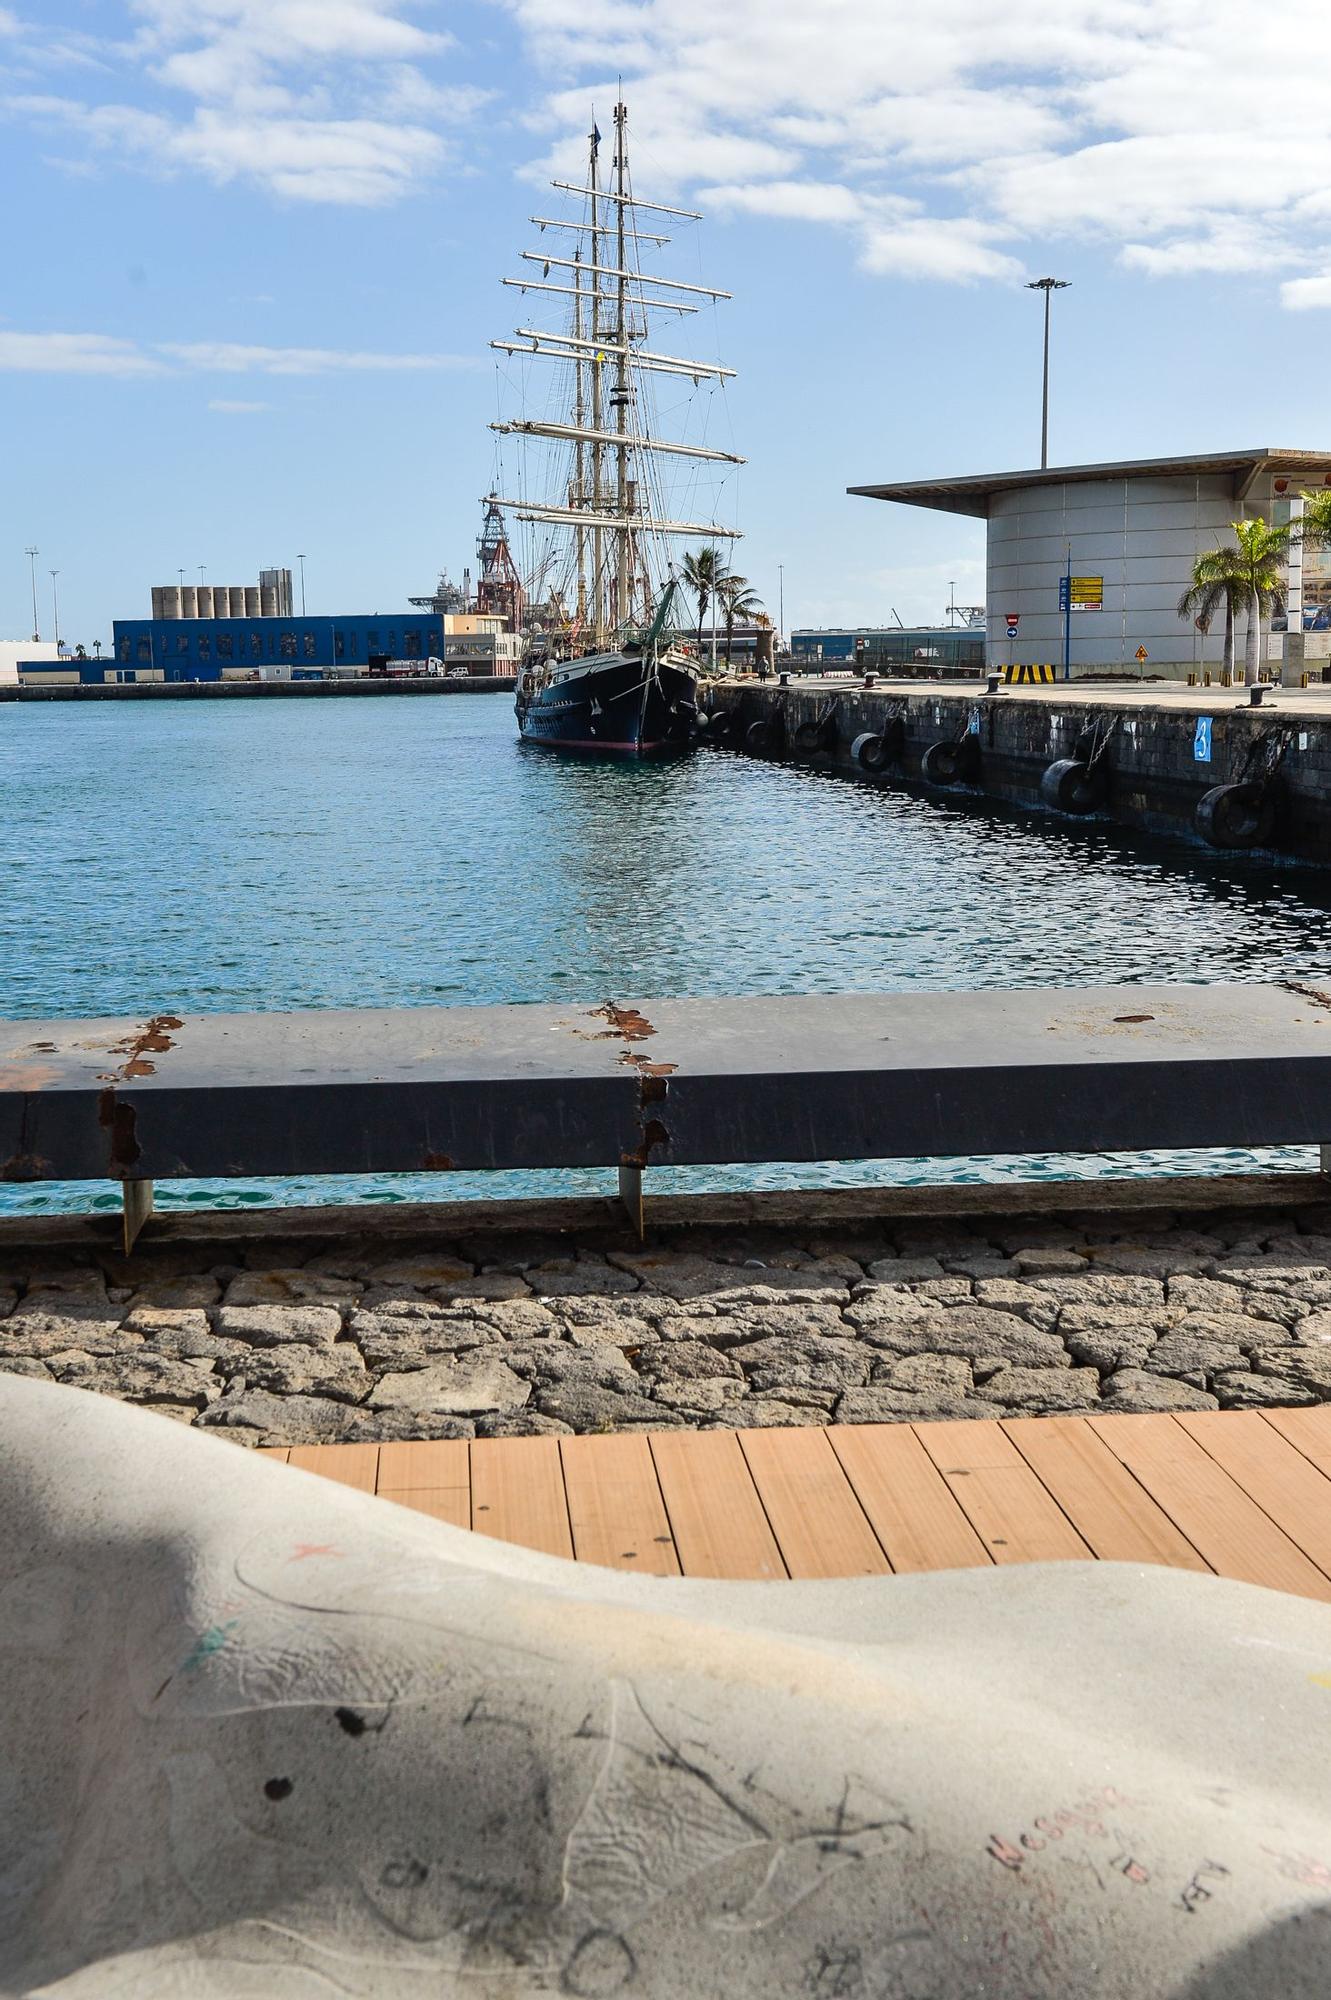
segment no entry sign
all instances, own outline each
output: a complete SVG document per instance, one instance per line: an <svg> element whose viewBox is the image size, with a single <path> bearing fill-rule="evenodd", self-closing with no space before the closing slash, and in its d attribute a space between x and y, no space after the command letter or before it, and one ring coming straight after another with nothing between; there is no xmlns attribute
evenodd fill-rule
<svg viewBox="0 0 1331 2000"><path fill-rule="evenodd" d="M1014 639L1018 636L1019 614L1009 613L1006 615L1007 635L1009 639Z"/></svg>

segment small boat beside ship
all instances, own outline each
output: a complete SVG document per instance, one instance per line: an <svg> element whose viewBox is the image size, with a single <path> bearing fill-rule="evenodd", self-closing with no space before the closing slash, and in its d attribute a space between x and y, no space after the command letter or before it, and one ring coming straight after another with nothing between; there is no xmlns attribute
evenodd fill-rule
<svg viewBox="0 0 1331 2000"><path fill-rule="evenodd" d="M518 328L514 339L490 342L502 353L561 365L569 396L558 415L515 416L491 424L496 433L540 448L543 477L521 479L522 499L490 499L518 522L550 531L533 598L533 617L514 702L523 741L570 752L646 757L679 754L692 746L702 662L671 623L679 592L668 552L681 539L731 543L739 531L716 520L673 519L668 493L671 475L688 466L690 488L709 466L717 478L743 462L738 454L683 437L658 435L653 392L655 378L714 389L735 375L732 369L648 347L650 314L694 315L708 302L731 296L714 287L666 278L644 268L642 245L662 247L670 238L638 224L659 216L698 222L696 213L641 199L631 191L625 105L616 105L610 179L601 184L599 129L592 128L585 185L554 182L555 191L579 197L582 212L564 219L532 217L540 228L571 232L570 256L526 250L523 261L541 265L541 274L502 280L513 289L560 295L570 301L564 329Z"/></svg>

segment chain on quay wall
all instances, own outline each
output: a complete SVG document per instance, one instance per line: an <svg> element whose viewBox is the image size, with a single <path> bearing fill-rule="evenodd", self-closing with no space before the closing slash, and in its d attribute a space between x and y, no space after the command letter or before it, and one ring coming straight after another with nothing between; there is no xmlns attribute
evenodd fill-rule
<svg viewBox="0 0 1331 2000"><path fill-rule="evenodd" d="M854 775L868 783L924 789L939 796L987 796L1081 818L1096 814L1150 830L1194 833L1218 849L1271 851L1316 861L1331 861L1331 707L1324 698L1264 688L1258 707L1227 689L1208 706L1205 691L1153 700L1149 693L1084 693L1058 687L1038 696L1010 690L754 684L723 682L704 693L700 738L718 748Z"/></svg>

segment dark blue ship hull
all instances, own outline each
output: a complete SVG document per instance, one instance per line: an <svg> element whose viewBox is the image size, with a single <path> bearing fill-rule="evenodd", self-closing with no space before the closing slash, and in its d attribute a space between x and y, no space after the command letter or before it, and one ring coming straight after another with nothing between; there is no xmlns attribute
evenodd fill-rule
<svg viewBox="0 0 1331 2000"><path fill-rule="evenodd" d="M614 653L554 664L534 672L526 669L520 678L515 709L522 741L568 752L629 756L678 755L692 747L697 709L695 673L660 657L654 662L634 653Z"/></svg>

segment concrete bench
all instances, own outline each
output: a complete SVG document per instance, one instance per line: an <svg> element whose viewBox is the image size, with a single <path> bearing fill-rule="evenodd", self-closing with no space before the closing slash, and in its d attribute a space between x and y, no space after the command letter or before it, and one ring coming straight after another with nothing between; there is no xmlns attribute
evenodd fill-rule
<svg viewBox="0 0 1331 2000"><path fill-rule="evenodd" d="M1270 986L1181 986L652 1001L629 1004L403 1009L0 1023L0 1180L115 1180L123 1187L129 1242L150 1210L155 1179L618 1167L622 1194L639 1228L645 1167L1317 1144L1331 1131L1331 990L1293 981Z"/></svg>

